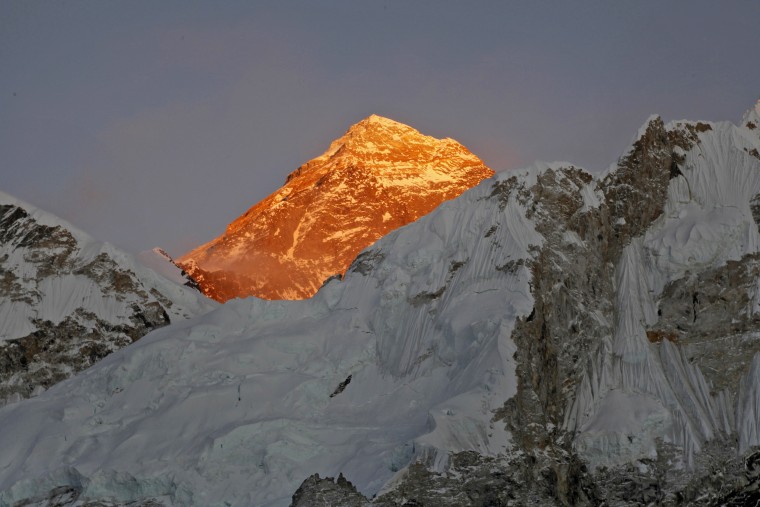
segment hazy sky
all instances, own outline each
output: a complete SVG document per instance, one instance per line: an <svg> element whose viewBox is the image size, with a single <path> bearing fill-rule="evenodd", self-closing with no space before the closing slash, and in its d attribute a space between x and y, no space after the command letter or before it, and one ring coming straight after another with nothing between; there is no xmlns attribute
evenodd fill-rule
<svg viewBox="0 0 760 507"><path fill-rule="evenodd" d="M135 252L161 245L175 256L220 234L229 222L281 185L289 172L323 151L352 124L373 112L407 123L427 134L458 139L496 170L510 170L538 160L568 160L598 172L615 161L650 113L659 113L666 119L737 120L760 96L760 1L611 1L597 2L539 1L301 1L4 1L0 2L0 189L62 216L97 237Z"/></svg>

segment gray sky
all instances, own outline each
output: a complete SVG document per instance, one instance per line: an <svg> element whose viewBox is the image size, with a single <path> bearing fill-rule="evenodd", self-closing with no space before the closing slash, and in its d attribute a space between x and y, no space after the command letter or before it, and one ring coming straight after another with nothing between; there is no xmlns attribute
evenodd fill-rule
<svg viewBox="0 0 760 507"><path fill-rule="evenodd" d="M4 1L0 3L0 189L62 216L95 236L134 252L161 245L175 256L222 233L226 224L281 185L289 172L320 153L350 125L374 112L404 122L427 134L458 139L496 170L510 170L538 160L568 160L597 172L613 163L651 112L669 119L737 120L760 96L760 3L755 0L598 2L534 1L228 1Z"/></svg>

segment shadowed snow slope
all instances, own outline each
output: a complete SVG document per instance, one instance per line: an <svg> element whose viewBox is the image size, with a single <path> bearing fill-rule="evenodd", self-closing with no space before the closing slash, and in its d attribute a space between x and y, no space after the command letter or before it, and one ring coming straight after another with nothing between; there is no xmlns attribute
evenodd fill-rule
<svg viewBox="0 0 760 507"><path fill-rule="evenodd" d="M358 258L343 282L331 281L313 299L301 302L235 300L202 317L159 330L66 383L31 401L0 412L1 488L12 487L0 499L21 499L40 489L40 477L53 473L52 482L81 482L84 474L87 496L110 495L126 500L143 495L148 481L180 505L286 505L300 482L314 471L330 475L346 469L363 492L374 493L417 453L474 449L487 455L503 451L510 441L502 426L491 424L492 411L515 393L512 333L515 316L530 313L529 272L524 266L509 274L495 268L527 257L529 247L542 242L520 205L512 202L500 212L486 184L447 204L411 226L392 233ZM351 380L340 394L329 396L351 374Z"/></svg>

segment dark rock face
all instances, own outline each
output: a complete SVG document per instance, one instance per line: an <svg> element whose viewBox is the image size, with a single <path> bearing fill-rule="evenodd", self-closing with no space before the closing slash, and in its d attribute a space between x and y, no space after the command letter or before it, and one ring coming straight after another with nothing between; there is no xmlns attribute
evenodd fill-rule
<svg viewBox="0 0 760 507"><path fill-rule="evenodd" d="M660 118L650 122L642 136L619 163L619 169L599 183L583 171L572 167L542 172L533 188L512 188L511 193L532 211L539 231L547 240L531 265L535 305L533 313L527 319L519 319L512 336L517 346L518 393L495 416L495 420L504 420L524 451L533 457L527 466L552 472L537 474L545 485L541 501L566 505L595 505L595 494L582 467L570 465L581 462L572 449L572 438L562 431L567 400L571 399L588 361L604 337L612 334L615 266L624 247L635 236L642 234L662 213L667 195L667 185L677 164L673 145ZM601 196L598 207L586 206L580 190L589 184Z"/></svg>
<svg viewBox="0 0 760 507"><path fill-rule="evenodd" d="M571 482L559 484L562 488L582 493L582 497L572 497L575 506L585 503L598 504L593 486L589 481L582 463L574 459L554 464L549 468L537 464L532 456L522 455L501 456L497 458L483 456L475 452L463 452L452 455L447 473L432 473L425 464L417 463L409 466L400 485L389 492L375 498L371 504L386 507L421 506L439 506L443 507L464 506L481 507L531 505L557 506L557 472L562 468L561 475Z"/></svg>
<svg viewBox="0 0 760 507"><path fill-rule="evenodd" d="M656 459L643 460L638 466L628 465L598 471L595 478L605 506L644 506L648 505L722 507L756 506L760 500L760 470L757 465L760 452L756 450L741 457L731 450L731 442L717 440L709 444L689 474L673 469L668 464L668 460L674 458L675 452L662 443Z"/></svg>
<svg viewBox="0 0 760 507"><path fill-rule="evenodd" d="M293 496L291 507L331 507L339 505L346 507L364 507L370 505L368 500L356 490L356 489L341 473L335 481L332 477L320 478L319 474L314 474L305 480Z"/></svg>
<svg viewBox="0 0 760 507"><path fill-rule="evenodd" d="M336 388L333 393L329 394L331 398L336 396L344 391L347 385L351 382L352 376L353 375L349 375L345 380L339 383L339 384Z"/></svg>
<svg viewBox="0 0 760 507"><path fill-rule="evenodd" d="M629 243L631 238L641 235L662 214L667 195L668 181L680 173L678 167L679 157L675 152L676 147L687 148L692 140L667 132L661 119L657 117L649 122L644 133L633 145L632 150L619 161L617 170L603 180L602 187L605 197L605 203L609 208L608 226L612 228L612 236L609 240L611 249L607 260L616 261L623 247Z"/></svg>
<svg viewBox="0 0 760 507"><path fill-rule="evenodd" d="M755 196L750 202L750 206L753 218L755 222L758 226L759 231L760 229L760 194Z"/></svg>
<svg viewBox="0 0 760 507"><path fill-rule="evenodd" d="M9 205L0 205L0 241L4 244L12 244L16 248L29 248L33 250L25 256L25 260L41 264L44 257L45 264L51 267L61 267L76 248L76 241L69 231L63 228L39 224L23 209L17 206ZM44 256L42 251L56 251L53 256Z"/></svg>
<svg viewBox="0 0 760 507"><path fill-rule="evenodd" d="M660 342L663 338L680 345L690 363L697 364L710 383L715 393L726 390L731 393L737 393L741 377L746 373L755 352L760 349L760 304L756 281L760 278L760 254L751 254L738 261L730 261L724 266L695 273L675 281L666 286L659 304L660 319L648 333L651 342Z"/></svg>
<svg viewBox="0 0 760 507"><path fill-rule="evenodd" d="M45 389L91 366L111 353L124 347L137 340L152 330L170 324L170 318L158 302L146 303L144 308L135 305L134 312L130 317L131 325L113 325L80 308L71 316L56 324L49 321L34 321L38 329L27 336L0 343L0 398L11 398L14 394L24 398L32 396L40 387ZM88 329L83 323L95 326Z"/></svg>

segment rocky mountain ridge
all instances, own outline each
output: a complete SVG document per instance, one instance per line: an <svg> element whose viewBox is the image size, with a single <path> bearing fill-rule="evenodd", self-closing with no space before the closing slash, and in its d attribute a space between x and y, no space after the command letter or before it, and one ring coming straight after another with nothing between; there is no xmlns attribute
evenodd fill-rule
<svg viewBox="0 0 760 507"><path fill-rule="evenodd" d="M163 276L140 265L135 259L107 244L100 243L62 220L8 195L0 192L0 402L7 403L34 395L90 366L107 355L135 341L152 330L210 310L214 305L195 290L183 286L193 283L178 268L155 254L147 254L144 258L155 257L154 266L163 272Z"/></svg>
<svg viewBox="0 0 760 507"><path fill-rule="evenodd" d="M373 114L349 128L345 135L334 141L325 153L303 165L289 175L283 187L253 207L229 225L222 236L182 256L178 263L197 280L206 294L219 301L252 295L268 299L301 299L312 296L330 276L343 274L351 262L361 250L392 230L411 222L493 174L475 155L453 139L440 140L421 134L411 127Z"/></svg>

